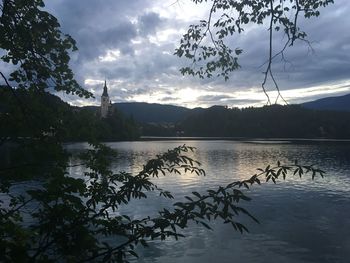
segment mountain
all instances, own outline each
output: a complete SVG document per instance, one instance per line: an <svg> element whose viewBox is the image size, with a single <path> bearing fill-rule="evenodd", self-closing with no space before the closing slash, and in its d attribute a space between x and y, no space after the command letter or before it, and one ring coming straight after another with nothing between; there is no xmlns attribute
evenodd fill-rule
<svg viewBox="0 0 350 263"><path fill-rule="evenodd" d="M171 105L153 104L146 103L140 102L131 102L129 103L114 103L113 105L116 109L121 111L124 115L128 116L132 116L136 121L146 123L175 123L182 120L191 110L187 108L178 106Z"/></svg>
<svg viewBox="0 0 350 263"><path fill-rule="evenodd" d="M189 117L195 115L199 113L203 113L207 109L199 108L191 109L179 106L158 104L153 104L141 102L132 102L128 103L114 103L113 106L122 113L127 116L132 116L134 120L143 123L152 123L156 124L167 123L178 123L183 121ZM342 96L322 98L317 100L308 102L301 104L301 106L307 109L322 110L343 111L350 112L350 94ZM215 110L217 106L213 106L211 110Z"/></svg>
<svg viewBox="0 0 350 263"><path fill-rule="evenodd" d="M350 94L346 94L348 95L333 97L328 97L309 102L308 102L301 104L304 107L309 109L322 110L344 111L350 112Z"/></svg>

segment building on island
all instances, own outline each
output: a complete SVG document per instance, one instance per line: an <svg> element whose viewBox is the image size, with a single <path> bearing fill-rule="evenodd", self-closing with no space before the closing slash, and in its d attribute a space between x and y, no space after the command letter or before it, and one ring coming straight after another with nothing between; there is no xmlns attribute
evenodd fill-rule
<svg viewBox="0 0 350 263"><path fill-rule="evenodd" d="M109 99L108 91L107 88L106 81L105 81L103 89L103 92L101 98L101 118L106 118L110 113L112 105L110 100Z"/></svg>

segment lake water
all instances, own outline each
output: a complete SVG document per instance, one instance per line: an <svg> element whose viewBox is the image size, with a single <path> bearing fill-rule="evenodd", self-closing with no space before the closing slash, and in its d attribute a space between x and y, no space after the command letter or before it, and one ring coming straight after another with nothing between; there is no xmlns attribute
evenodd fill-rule
<svg viewBox="0 0 350 263"><path fill-rule="evenodd" d="M254 199L244 206L259 219L260 225L245 218L241 219L251 231L242 235L220 221L212 222L213 232L194 224L183 233L187 236L179 240L153 241L149 249L138 249L140 258L134 262L240 262L258 263L267 262L299 262L350 262L350 142L268 141L243 142L231 141L193 141L159 141L107 143L119 153L113 164L114 172L125 171L136 174L147 160L168 149L184 144L198 148L191 156L202 163L202 167L206 172L206 177L188 174L166 176L153 180L157 185L172 192L175 196L175 200L167 200L151 194L146 200L136 200L121 209L118 213L127 214L133 218L141 218L147 215L156 215L161 208L170 207L173 202L184 201L184 196L194 191L203 192L234 181L248 178L256 172L256 168L263 168L269 164L276 164L278 160L285 164L290 164L296 159L302 164L308 165L313 164L327 172L325 178L316 178L312 181L309 175L301 179L291 174L286 181L279 181L276 186L271 182L253 188L246 193ZM87 148L87 144L77 143L65 146L71 151L75 152ZM81 168L75 167L69 172L79 174ZM72 164L78 160L72 157Z"/></svg>

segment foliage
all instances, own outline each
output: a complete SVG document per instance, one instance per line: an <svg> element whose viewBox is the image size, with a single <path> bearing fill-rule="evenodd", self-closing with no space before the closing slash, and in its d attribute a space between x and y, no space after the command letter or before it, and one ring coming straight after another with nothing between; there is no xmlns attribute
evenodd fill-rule
<svg viewBox="0 0 350 263"><path fill-rule="evenodd" d="M101 119L97 107L73 107L59 99L58 97L48 93L21 89L10 91L5 87L1 87L0 92L0 120L2 124L2 128L0 132L0 141L16 140L16 138L41 137L43 132L48 135L53 136L61 141L82 141L97 140L112 141L137 139L139 135L139 129L133 119L124 117L118 110L113 111L106 119ZM25 115L17 105L17 98L21 101L25 107ZM16 93L16 97L12 96Z"/></svg>
<svg viewBox="0 0 350 263"><path fill-rule="evenodd" d="M62 138L62 120L68 117L71 111L69 105L63 102L57 97L45 92L27 90L20 88L11 91L7 86L0 86L0 116L2 124L2 129L0 132L0 138L3 140L13 140L20 137L40 137L44 133L55 133L60 138ZM18 101L21 101L23 108L18 107Z"/></svg>
<svg viewBox="0 0 350 263"><path fill-rule="evenodd" d="M108 168L113 153L105 146L98 144L84 154L83 158L88 169L81 178L74 178L66 172L67 166L53 165L50 170L50 177L23 193L14 193L8 181L0 181L3 197L0 209L0 260L4 262L57 262L58 260L66 262L126 262L130 256L137 256L135 249L137 245L147 246L148 241L158 239L162 240L172 237L176 239L184 236L182 230L190 226L191 221L210 229L209 220L220 218L225 223L231 224L234 229L243 233L249 229L239 221L239 215L245 215L257 222L259 221L245 208L242 202L251 200L241 188L248 188L263 181L276 181L281 178L285 179L288 172L299 175L310 174L313 178L317 175L323 176L324 172L310 166L302 166L298 164L269 166L264 169L258 169L258 173L247 180L234 182L220 188L208 190L203 194L195 192L185 197L187 201L175 203L172 209L162 209L156 217L133 218L129 215L116 213L121 206L126 205L132 200L147 198L147 193L154 192L165 198L173 198L170 192L160 188L152 182L155 177L186 172L206 175L197 162L186 155L195 149L184 145L168 151L147 162L139 173L133 175L125 172L114 173Z"/></svg>
<svg viewBox="0 0 350 263"><path fill-rule="evenodd" d="M107 118L101 118L97 108L81 107L76 107L71 110L71 115L66 118L63 125L64 129L64 140L67 141L91 141L89 140L108 141L135 140L139 138L139 128L135 121L130 117L126 117L117 109L112 112Z"/></svg>
<svg viewBox="0 0 350 263"><path fill-rule="evenodd" d="M127 102L125 103L119 103L116 105L118 109L127 115L132 116L137 121L141 123L173 123L178 121L183 118L183 116L190 110L184 107L171 105L160 104L139 102Z"/></svg>
<svg viewBox="0 0 350 263"><path fill-rule="evenodd" d="M236 108L229 109L222 106L214 106L199 112L195 112L183 120L179 125L184 132L185 136L241 137L278 138L327 138L348 139L350 134L350 113L346 112L321 111L306 109L299 105L272 105L259 108L252 108L254 107L240 109ZM209 121L212 125L207 125Z"/></svg>
<svg viewBox="0 0 350 263"><path fill-rule="evenodd" d="M320 14L320 9L334 2L333 0L235 0L191 0L196 4L200 4L210 2L211 8L207 19L201 21L197 24L190 25L188 30L183 36L180 42L180 46L175 50L175 55L186 58L191 61L191 65L186 67L181 68L180 72L184 75L198 76L199 78L212 77L214 76L223 77L226 81L229 77L230 73L239 68L238 57L244 50L238 47L234 49L230 47L232 42L232 37L240 34L253 25L264 26L269 30L269 53L264 74L264 79L262 83L262 87L270 103L265 87L268 75L270 76L278 93L279 88L273 74L271 67L273 59L280 56L284 59L284 52L287 47L292 47L297 40L309 43L307 39L307 33L302 30L299 26L300 15L306 18L318 17ZM277 52L273 50L273 33L283 33L284 46Z"/></svg>
<svg viewBox="0 0 350 263"><path fill-rule="evenodd" d="M0 31L1 37L0 44L0 48L6 52L0 59L5 62L18 67L10 74L10 80L17 83L18 87L41 91L45 90L51 87L58 91L64 91L67 93L76 94L82 97L92 97L91 93L83 89L74 79L74 75L68 64L70 59L69 52L77 50L75 42L69 35L63 34L60 30L60 25L55 17L42 9L45 3L41 0L22 1L18 0L3 0L0 6L1 13L0 24Z"/></svg>
<svg viewBox="0 0 350 263"><path fill-rule="evenodd" d="M0 32L1 32L0 47L5 53L1 59L15 68L8 80L2 71L1 75L6 84L6 88L12 95L0 119L8 124L9 131L14 132L15 136L9 138L8 134L4 134L0 144L1 148L20 149L17 153L15 167L1 162L0 177L0 262L125 262L131 256L136 256L135 246L139 244L146 246L149 240L183 236L182 230L190 226L188 222L195 222L209 228L208 220L220 218L240 232L247 231L247 227L238 222L237 216L243 214L257 221L240 203L251 200L240 188L260 183L261 179L276 182L280 177L285 178L288 171L301 176L305 173L322 176L324 172L309 166L301 166L297 163L286 166L278 164L274 167L268 166L247 180L210 190L202 194L195 192L186 197L187 201L175 203L173 209L162 209L156 217L132 218L128 215L119 215L116 211L134 199L146 198L150 192L154 192L165 198L172 198L171 193L158 187L153 181L154 177L185 172L205 175L198 163L187 155L194 148L181 146L160 155L146 163L142 170L136 174L122 172L114 173L109 166L114 153L104 145L94 143L82 158L85 162L71 165L87 167L83 175L69 174L69 155L62 146L62 137L65 131L64 116L71 114L70 108L66 105L61 106L57 98L48 97L46 93L50 88L85 97L93 96L78 85L69 66L69 53L76 49L74 40L69 36L62 33L56 18L42 10L45 3L41 0L3 0L1 5ZM28 108L24 90L28 90L32 103ZM18 190L17 180L20 180L24 189ZM16 84L17 88L11 87L10 82ZM113 123L114 127L120 127L118 123ZM7 114L9 109L12 114Z"/></svg>

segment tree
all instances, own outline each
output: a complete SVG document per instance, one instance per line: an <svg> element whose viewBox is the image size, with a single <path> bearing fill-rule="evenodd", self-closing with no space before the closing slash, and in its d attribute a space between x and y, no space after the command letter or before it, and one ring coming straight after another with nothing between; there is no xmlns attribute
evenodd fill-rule
<svg viewBox="0 0 350 263"><path fill-rule="evenodd" d="M67 93L76 94L82 97L88 98L93 95L81 87L74 79L74 75L68 64L70 59L69 52L78 50L74 41L69 35L63 34L60 30L60 25L55 17L43 10L44 4L42 0L21 1L15 0L3 0L0 6L1 11L0 30L2 37L0 44L0 48L7 52L0 58L5 62L18 67L11 73L9 81L17 83L18 87L39 91L43 91L51 87L58 91L64 91ZM5 75L1 73L2 76L5 80Z"/></svg>
<svg viewBox="0 0 350 263"><path fill-rule="evenodd" d="M240 34L253 25L258 25L266 27L269 32L269 51L265 69L263 81L261 86L267 98L268 104L272 104L265 86L269 76L273 82L274 86L278 93L275 104L281 97L285 103L287 103L280 94L280 90L273 73L272 66L273 60L279 57L284 58L284 53L287 48L293 46L296 41L302 41L310 45L306 33L299 26L300 17L309 18L320 16L320 9L334 2L333 0L209 0L191 0L197 4L201 4L205 2L211 2L211 8L207 19L202 20L197 24L190 25L186 34L184 34L180 42L180 46L176 49L175 54L180 57L185 57L191 61L191 66L184 67L180 70L183 75L188 75L197 76L200 78L209 78L215 75L223 78L227 80L232 72L240 67L238 62L239 56L244 50L238 47L234 49L227 44L231 37ZM280 50L275 51L273 45L273 36L281 32L283 33L284 45Z"/></svg>
<svg viewBox="0 0 350 263"><path fill-rule="evenodd" d="M148 192L158 192L160 197L172 198L171 193L158 187L151 180L152 178L173 173L189 172L201 175L205 174L197 162L185 154L195 149L184 145L159 155L145 164L142 170L136 174L121 172L115 173L108 168L114 153L104 145L93 142L90 149L81 157L85 162L73 165L83 165L88 169L78 179L67 173L69 155L63 148L61 142L54 131L60 127L60 121L53 116L41 124L37 116L31 116L30 110L22 102L17 89L27 89L35 96L39 96L53 85L54 89L85 97L93 96L78 85L68 64L70 52L76 49L74 41L70 36L61 33L57 20L52 15L42 10L45 2L38 0L23 1L19 0L4 0L1 5L0 31L3 36L0 40L0 48L6 52L2 60L16 67L9 75L9 80L2 71L1 75L22 113L23 119L30 127L31 132L26 138L2 138L2 146L8 146L17 150L15 158L23 161L14 166L3 165L1 169L0 189L2 198L0 202L0 262L89 262L93 261L108 262L126 262L129 256L136 256L135 246L139 244L146 246L148 241L154 239L178 238L182 236L181 229L188 228L188 222L192 221L209 228L208 221L219 218L226 223L230 223L236 231L244 232L248 229L238 221L237 216L243 214L256 221L255 217L242 206L241 201L251 200L240 188L262 183L261 179L275 182L280 178L285 178L289 171L301 176L305 173L323 176L324 172L311 166L302 166L297 163L286 165L267 166L247 180L236 182L214 189L207 190L204 194L194 192L189 196L185 197L187 201L175 203L172 209L159 210L158 216L132 219L127 215L118 215L112 212L133 199L146 198ZM16 180L22 180L26 178L36 180L37 184L33 186L28 184L25 193L17 193L12 187ZM115 237L106 243L103 237ZM9 82L18 85L16 89L11 86Z"/></svg>

